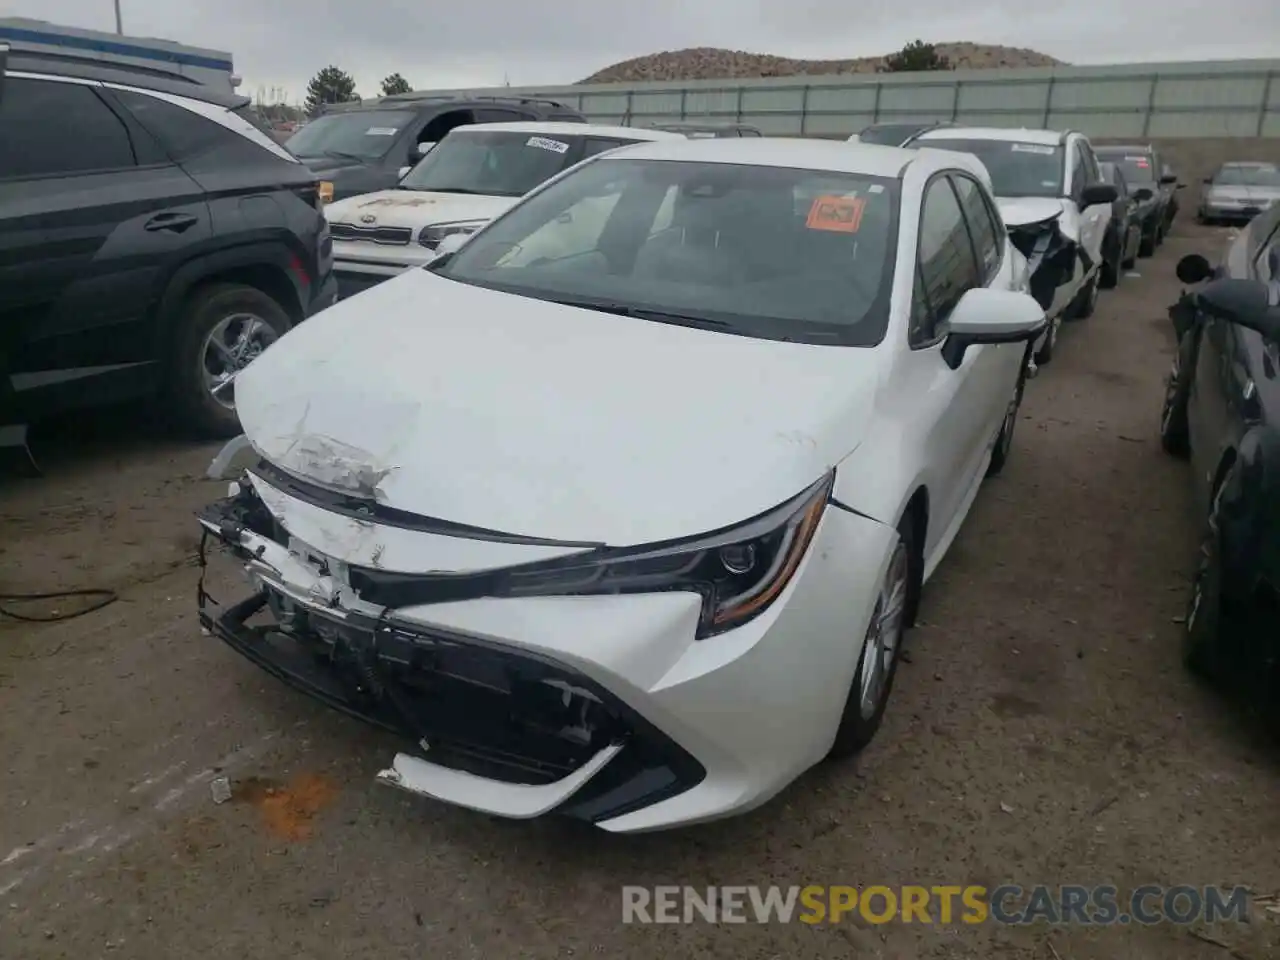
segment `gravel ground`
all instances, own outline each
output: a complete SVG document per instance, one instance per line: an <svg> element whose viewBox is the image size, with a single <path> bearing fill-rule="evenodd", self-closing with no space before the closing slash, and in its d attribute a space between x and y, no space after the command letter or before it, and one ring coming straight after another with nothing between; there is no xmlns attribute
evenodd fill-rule
<svg viewBox="0 0 1280 960"><path fill-rule="evenodd" d="M1161 455L1155 433L1162 378L1173 349L1164 310L1178 290L1171 269L1181 253L1214 249L1218 238L1182 223L1163 250L1103 299L1096 317L1065 329L1057 357L1030 386L1008 470L984 489L963 532L927 592L882 734L857 762L817 770L756 814L703 828L639 838L616 837L565 822L504 823L375 787L370 779L391 755L390 741L283 688L199 631L194 618L193 509L222 491L199 478L212 449L118 435L86 440L103 426L62 428L42 445L47 478L0 486L0 590L115 587L122 601L84 618L46 626L0 625L0 950L4 958L510 957L965 958L1262 960L1280 955L1280 926L1262 919L1212 928L955 925L622 925L622 884L1115 884L1245 884L1260 895L1280 891L1280 769L1276 749L1222 700L1185 677L1175 652L1196 527L1185 466ZM234 781L233 802L214 805L208 782L221 773Z"/></svg>

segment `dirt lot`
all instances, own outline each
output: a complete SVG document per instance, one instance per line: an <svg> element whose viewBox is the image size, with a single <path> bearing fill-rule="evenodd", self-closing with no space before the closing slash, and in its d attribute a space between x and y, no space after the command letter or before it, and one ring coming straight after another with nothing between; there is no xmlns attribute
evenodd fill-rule
<svg viewBox="0 0 1280 960"><path fill-rule="evenodd" d="M1162 456L1154 435L1162 380L1173 347L1163 310L1177 291L1171 266L1183 252L1213 250L1222 239L1183 222L1158 256L1104 297L1097 316L1065 330L1057 359L1031 384L1009 469L981 493L969 523L931 584L881 736L857 763L820 770L750 817L673 834L622 839L563 822L507 823L425 802L371 784L391 753L389 741L282 688L199 631L194 619L193 509L221 490L199 478L211 451L152 439L85 441L85 427L45 443L47 479L0 485L0 591L106 586L121 590L121 602L78 620L42 627L0 626L0 950L3 958L516 957L956 958L1001 956L1050 960L1259 960L1280 955L1280 926L1262 918L1200 931L1218 946L1175 924L1105 928L911 925L623 926L620 887L625 884L1116 884L1245 884L1261 895L1280 890L1280 753L1224 703L1186 678L1175 654L1195 528L1185 467ZM233 778L234 802L214 805L208 783L219 773Z"/></svg>

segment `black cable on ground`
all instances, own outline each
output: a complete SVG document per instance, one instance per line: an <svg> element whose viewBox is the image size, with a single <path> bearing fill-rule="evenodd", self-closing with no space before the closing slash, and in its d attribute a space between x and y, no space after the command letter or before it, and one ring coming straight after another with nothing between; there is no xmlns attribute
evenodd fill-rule
<svg viewBox="0 0 1280 960"><path fill-rule="evenodd" d="M50 623L70 620L102 609L119 600L118 594L114 591L106 589L82 589L46 593L24 594L8 594L0 593L0 617L26 623ZM73 598L98 598L86 606L73 612L48 616L29 616L16 613L4 606L5 603L19 603L66 600Z"/></svg>

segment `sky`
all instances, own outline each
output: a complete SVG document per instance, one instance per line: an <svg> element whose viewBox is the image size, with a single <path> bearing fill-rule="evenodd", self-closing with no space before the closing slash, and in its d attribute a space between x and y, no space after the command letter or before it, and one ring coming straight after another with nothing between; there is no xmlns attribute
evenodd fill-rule
<svg viewBox="0 0 1280 960"><path fill-rule="evenodd" d="M1027 47L1076 64L1280 57L1280 3L1270 0L1073 0L1053 4L1016 0L979 0L968 13L952 0L559 0L553 3L483 0L441 3L406 0L120 0L125 34L156 37L232 52L246 95L282 88L291 103L303 97L309 77L330 63L354 75L361 95L376 95L381 78L398 71L417 89L493 86L545 86L573 83L614 62L661 51L708 45L806 59L884 55L917 38L932 42L967 41ZM92 29L115 30L113 0L4 0L2 13Z"/></svg>

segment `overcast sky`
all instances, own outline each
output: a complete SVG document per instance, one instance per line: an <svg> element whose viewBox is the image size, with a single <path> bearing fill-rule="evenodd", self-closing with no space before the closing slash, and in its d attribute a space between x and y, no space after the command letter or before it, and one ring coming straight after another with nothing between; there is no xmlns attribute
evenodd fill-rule
<svg viewBox="0 0 1280 960"><path fill-rule="evenodd" d="M1280 57L1280 3L1267 0L1073 0L1046 3L1023 0L980 0L968 8L949 0L564 0L553 3L483 0L437 3L415 0L121 0L125 34L158 37L232 52L246 94L281 86L292 100L301 97L315 70L332 63L354 74L360 94L376 95L379 79L398 70L418 89L510 84L516 86L570 84L616 61L655 52L697 46L715 46L794 57L841 58L884 54L917 37L936 42L964 40L1032 48L1072 63ZM114 30L113 0L4 0L0 14L52 19L63 25Z"/></svg>

